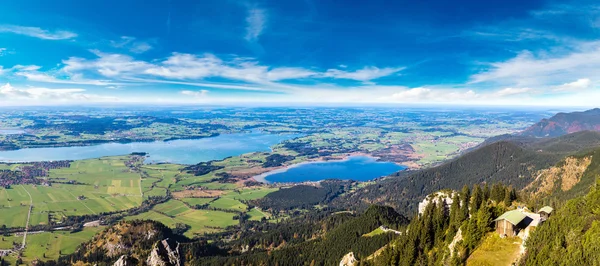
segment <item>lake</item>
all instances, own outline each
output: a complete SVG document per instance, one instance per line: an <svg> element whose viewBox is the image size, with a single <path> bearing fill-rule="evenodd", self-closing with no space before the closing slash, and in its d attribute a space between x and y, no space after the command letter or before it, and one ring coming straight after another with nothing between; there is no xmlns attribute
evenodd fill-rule
<svg viewBox="0 0 600 266"><path fill-rule="evenodd" d="M270 147L281 142L299 136L291 134L282 135L257 132L247 133L223 134L215 137L168 141L122 143L108 143L90 146L36 148L7 151L0 151L0 162L26 162L86 159L129 154L133 152L146 152L149 156L146 161L148 163L165 162L181 164L193 164L213 160L220 160L232 156L253 152L270 151Z"/></svg>
<svg viewBox="0 0 600 266"><path fill-rule="evenodd" d="M406 167L390 162L379 162L374 158L366 156L350 156L345 160L317 162L302 163L285 168L265 173L254 178L260 181L269 183L288 182L319 181L326 179L338 179L362 181L368 181L380 177L389 175L398 171L406 169Z"/></svg>

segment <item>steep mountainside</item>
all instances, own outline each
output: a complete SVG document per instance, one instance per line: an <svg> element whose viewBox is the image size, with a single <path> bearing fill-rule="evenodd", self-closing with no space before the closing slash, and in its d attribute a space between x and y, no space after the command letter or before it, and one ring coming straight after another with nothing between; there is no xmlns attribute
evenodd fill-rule
<svg viewBox="0 0 600 266"><path fill-rule="evenodd" d="M451 189L458 190L465 184L488 183L496 183L500 182L518 189L523 188L535 179L540 170L550 168L567 156L576 154L600 146L600 133L586 131L563 136L556 138L533 141L526 139L503 140L483 146L446 163L432 168L410 172L401 172L396 175L358 190L354 193L336 200L337 203L354 205L379 204L391 205L401 212L407 214L413 214L417 203L424 198L424 196L442 189Z"/></svg>
<svg viewBox="0 0 600 266"><path fill-rule="evenodd" d="M293 245L284 244L272 251L259 251L243 253L236 256L219 256L199 258L187 262L191 265L288 265L338 265L340 261L347 253L352 252L359 259L366 257L390 242L397 235L391 232L383 233L370 236L366 235L383 225L392 228L402 227L408 223L407 219L390 207L376 206L371 206L361 215L348 219L329 231L324 236ZM347 216L344 213L332 215L338 215Z"/></svg>
<svg viewBox="0 0 600 266"><path fill-rule="evenodd" d="M587 195L571 200L563 207L554 212L550 218L545 223L532 233L526 243L527 251L520 264L523 265L600 265L600 182L596 184Z"/></svg>
<svg viewBox="0 0 600 266"><path fill-rule="evenodd" d="M543 205L560 206L567 200L585 195L600 176L600 148L595 150L581 153L567 157L554 166L546 169L541 170L538 172L534 181L524 188L523 195L528 195L530 203L541 206Z"/></svg>
<svg viewBox="0 0 600 266"><path fill-rule="evenodd" d="M81 245L74 254L61 257L58 261L40 262L40 265L97 265L101 266L116 265L120 266L129 265L177 266L190 265L306 265L312 261L318 265L337 265L341 258L350 251L360 258L368 256L388 243L398 235L392 232L382 232L372 235L367 235L381 226L396 229L404 228L409 221L390 207L372 206L362 215L353 215L347 212L329 213L316 221L290 219L274 226L271 230L265 231L259 230L250 232L237 240L225 239L221 237L213 238L213 244L203 240L193 241L173 234L171 230L161 223L153 221L142 221L120 222L99 233L90 241ZM311 237L305 238L300 235L303 225L326 231L322 234L314 231ZM290 230L297 232L289 236ZM236 247L242 245L242 250Z"/></svg>
<svg viewBox="0 0 600 266"><path fill-rule="evenodd" d="M38 265L104 265L161 265L168 266L181 264L181 259L178 242L189 241L184 237L172 233L171 229L161 223L154 221L124 221L116 224L99 233L91 240L81 245L74 254L60 257L58 261L51 261L44 263L39 263Z"/></svg>
<svg viewBox="0 0 600 266"><path fill-rule="evenodd" d="M522 135L538 137L554 137L581 131L588 130L600 131L600 109L596 108L588 111L567 113L559 113L548 119L544 119L522 132Z"/></svg>

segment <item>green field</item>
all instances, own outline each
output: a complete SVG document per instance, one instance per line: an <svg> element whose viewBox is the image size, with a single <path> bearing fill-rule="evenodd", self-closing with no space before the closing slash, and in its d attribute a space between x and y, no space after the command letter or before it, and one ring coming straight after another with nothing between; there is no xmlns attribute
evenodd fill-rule
<svg viewBox="0 0 600 266"><path fill-rule="evenodd" d="M253 208L246 213L250 216L249 220L258 221L259 221L263 218L269 219L270 217L271 216L267 213L260 210L256 208Z"/></svg>
<svg viewBox="0 0 600 266"><path fill-rule="evenodd" d="M29 225L48 224L49 213L56 219L67 216L74 216L126 210L140 205L142 201L142 182L140 174L132 171L125 165L125 161L130 159L126 156L119 156L77 161L72 163L71 167L51 170L49 179L53 181L52 186L34 185L16 185L9 189L3 188L0 192L0 211L4 214L0 216L0 224L9 227L24 227L30 202L34 203ZM155 194L166 193L166 189L162 191L151 191ZM70 180L78 184L68 184Z"/></svg>
<svg viewBox="0 0 600 266"><path fill-rule="evenodd" d="M230 198L243 201L260 199L270 193L278 190L278 188L254 188L252 189L245 189L237 190L222 196L222 198Z"/></svg>
<svg viewBox="0 0 600 266"><path fill-rule="evenodd" d="M27 237L27 243L22 258L25 263L28 264L32 261L38 259L46 261L46 260L57 259L62 254L66 254L73 253L79 244L90 240L95 234L103 229L103 227L87 227L81 231L73 233L66 231L60 231L29 234ZM0 239L0 249L12 247L12 242L17 242L20 244L22 240L22 236L5 236ZM14 256L10 256L6 258L10 262L14 261L17 258Z"/></svg>
<svg viewBox="0 0 600 266"><path fill-rule="evenodd" d="M190 205L202 205L207 204L216 199L214 198L184 198L179 200L185 202Z"/></svg>
<svg viewBox="0 0 600 266"><path fill-rule="evenodd" d="M183 202L176 200L171 200L167 202L156 206L150 211L134 216L127 217L127 220L140 219L149 219L161 222L170 227L174 227L175 223L181 223L188 224L191 228L184 234L189 237L192 237L196 234L202 234L208 232L212 232L219 231L219 229L238 224L238 221L233 219L234 213L208 210L195 210L187 207Z"/></svg>

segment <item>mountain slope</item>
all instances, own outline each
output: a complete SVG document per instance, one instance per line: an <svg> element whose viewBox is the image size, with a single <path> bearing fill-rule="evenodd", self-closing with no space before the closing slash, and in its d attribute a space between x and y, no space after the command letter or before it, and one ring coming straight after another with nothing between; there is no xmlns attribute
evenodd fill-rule
<svg viewBox="0 0 600 266"><path fill-rule="evenodd" d="M600 109L598 108L582 112L559 113L548 119L544 119L528 128L520 134L525 136L544 137L554 137L577 132L587 130L600 131Z"/></svg>
<svg viewBox="0 0 600 266"><path fill-rule="evenodd" d="M600 182L596 184L587 195L571 200L563 207L554 212L544 225L535 230L526 242L527 252L521 262L521 265L600 265Z"/></svg>
<svg viewBox="0 0 600 266"><path fill-rule="evenodd" d="M60 257L57 261L51 261L43 263L38 263L38 265L70 265L74 264L79 265L112 265L116 263L120 265L174 265L177 263L169 263L170 260L180 261L177 242L190 241L184 237L172 233L171 229L159 222L153 221L143 221L135 220L133 221L123 221L116 224L95 235L93 239L79 246L75 253L65 256Z"/></svg>
<svg viewBox="0 0 600 266"><path fill-rule="evenodd" d="M358 259L366 257L390 242L396 235L392 233L384 233L371 236L364 236L383 225L392 228L402 227L408 223L407 219L390 207L378 206L370 206L363 214L351 218L337 226L323 236L294 245L284 244L272 251L259 251L243 253L236 256L217 256L201 258L188 261L192 265L337 265L342 258L349 252L353 252ZM344 214L333 214L332 219L336 215L346 215Z"/></svg>
<svg viewBox="0 0 600 266"><path fill-rule="evenodd" d="M544 205L559 206L563 205L567 200L585 195L600 176L600 148L594 150L580 153L567 157L554 166L547 169L540 170L537 174L535 180L523 189L523 194L529 196L529 202L540 207Z"/></svg>
<svg viewBox="0 0 600 266"><path fill-rule="evenodd" d="M341 204L359 205L364 204L387 204L406 214L414 213L416 203L429 194L442 189L451 189L458 190L465 184L488 183L504 183L520 190L534 180L539 170L550 168L567 156L577 154L595 147L600 147L600 133L587 131L588 132L580 132L550 139L538 139L534 141L529 138L521 138L510 140L503 140L483 146L446 163L432 168L409 172L401 172L396 175L360 189L353 193L336 201Z"/></svg>

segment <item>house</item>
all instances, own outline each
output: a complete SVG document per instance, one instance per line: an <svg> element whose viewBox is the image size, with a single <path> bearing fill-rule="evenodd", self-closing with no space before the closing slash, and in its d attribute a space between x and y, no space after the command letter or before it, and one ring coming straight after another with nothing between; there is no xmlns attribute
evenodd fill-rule
<svg viewBox="0 0 600 266"><path fill-rule="evenodd" d="M540 214L542 221L543 221L547 220L553 211L553 208L549 206L545 206L538 210L538 214Z"/></svg>
<svg viewBox="0 0 600 266"><path fill-rule="evenodd" d="M524 222L528 224L532 221L526 221L531 219L520 210L514 210L506 212L494 220L496 224L496 232L501 236L512 237L517 235L521 230L525 228L523 226Z"/></svg>
<svg viewBox="0 0 600 266"><path fill-rule="evenodd" d="M496 224L496 231L500 236L505 237L519 236L523 238L527 237L532 228L537 227L540 223L544 221L542 218L542 214L538 213L533 213L529 211L526 207L519 207L518 209L506 212L499 217L494 220ZM519 235L522 231L524 233Z"/></svg>

